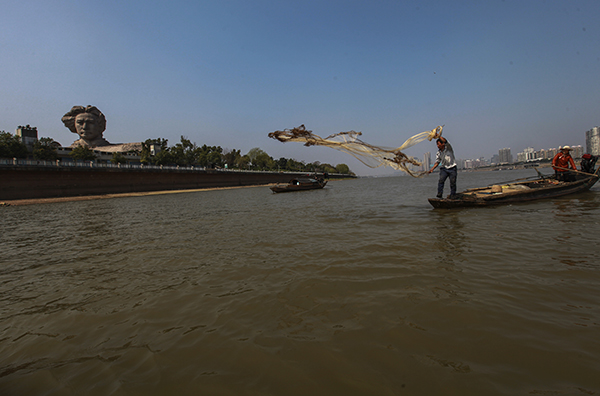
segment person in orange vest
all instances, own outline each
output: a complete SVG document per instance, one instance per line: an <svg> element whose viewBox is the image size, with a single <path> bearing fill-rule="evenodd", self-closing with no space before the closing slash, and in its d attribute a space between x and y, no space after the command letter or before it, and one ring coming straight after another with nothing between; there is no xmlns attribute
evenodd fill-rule
<svg viewBox="0 0 600 396"><path fill-rule="evenodd" d="M559 181L568 182L574 181L574 174L568 170L570 169L577 170L573 159L570 154L571 147L567 146L563 146L560 150L554 157L552 161L552 165L555 172L556 179Z"/></svg>

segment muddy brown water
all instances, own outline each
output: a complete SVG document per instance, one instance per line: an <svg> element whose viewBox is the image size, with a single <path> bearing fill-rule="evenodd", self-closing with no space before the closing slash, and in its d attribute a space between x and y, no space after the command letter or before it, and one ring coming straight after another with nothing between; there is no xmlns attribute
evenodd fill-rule
<svg viewBox="0 0 600 396"><path fill-rule="evenodd" d="M425 198L435 195L437 176L421 178L397 177L331 181L324 190L275 195L266 187L261 187L0 207L0 395L417 395L596 394L600 392L600 254L600 188L573 196L519 205L455 210L432 210ZM525 171L459 173L459 190L534 175Z"/></svg>

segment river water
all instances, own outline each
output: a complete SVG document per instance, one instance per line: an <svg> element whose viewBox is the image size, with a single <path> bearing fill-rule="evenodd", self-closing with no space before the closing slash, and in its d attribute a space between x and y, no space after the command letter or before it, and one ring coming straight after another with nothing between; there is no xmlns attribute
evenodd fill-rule
<svg viewBox="0 0 600 396"><path fill-rule="evenodd" d="M436 193L437 174L425 178L395 177L332 181L322 190L273 195L267 187L258 187L8 207L0 207L0 395L552 395L584 395L600 393L600 186L578 195L532 203L489 208L433 210L425 199ZM459 173L459 190L534 175L532 170Z"/></svg>

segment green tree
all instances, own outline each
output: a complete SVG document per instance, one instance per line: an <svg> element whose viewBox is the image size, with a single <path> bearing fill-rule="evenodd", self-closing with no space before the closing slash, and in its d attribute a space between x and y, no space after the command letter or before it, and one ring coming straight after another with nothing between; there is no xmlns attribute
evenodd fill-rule
<svg viewBox="0 0 600 396"><path fill-rule="evenodd" d="M279 171L282 171L287 170L287 164L288 160L286 158L282 157L276 161L276 166L277 166Z"/></svg>
<svg viewBox="0 0 600 396"><path fill-rule="evenodd" d="M168 145L168 140L161 138L157 138L155 139L148 139L142 143L142 149L140 155L140 161L144 164L148 164L155 163L153 160L153 156L157 156L160 152L169 150Z"/></svg>
<svg viewBox="0 0 600 396"><path fill-rule="evenodd" d="M259 148L252 148L246 155L249 157L252 167L256 169L264 170L276 168L276 163L266 152Z"/></svg>
<svg viewBox="0 0 600 396"><path fill-rule="evenodd" d="M343 174L351 174L349 167L345 164L339 164L334 168L336 169L338 173Z"/></svg>
<svg viewBox="0 0 600 396"><path fill-rule="evenodd" d="M211 167L223 167L223 149L219 146L211 146L211 152L209 155L209 162Z"/></svg>
<svg viewBox="0 0 600 396"><path fill-rule="evenodd" d="M198 148L195 143L191 142L187 137L181 136L181 141L171 148L171 152L174 160L176 164L184 166L189 166L198 164Z"/></svg>
<svg viewBox="0 0 600 396"><path fill-rule="evenodd" d="M214 168L215 167L222 167L224 159L223 150L220 146L210 146L204 145L197 149L197 153L198 165Z"/></svg>
<svg viewBox="0 0 600 396"><path fill-rule="evenodd" d="M263 150L257 147L250 149L246 155L254 165L254 159L255 161L256 157L262 154L266 154Z"/></svg>
<svg viewBox="0 0 600 396"><path fill-rule="evenodd" d="M321 164L321 172L334 173L338 172L337 171L337 169L331 165L329 164Z"/></svg>
<svg viewBox="0 0 600 396"><path fill-rule="evenodd" d="M22 142L20 137L16 136L4 131L0 131L0 158L26 158L28 155L28 151L26 145Z"/></svg>
<svg viewBox="0 0 600 396"><path fill-rule="evenodd" d="M119 152L114 152L111 159L111 163L114 164L126 164L127 162L127 161L123 154Z"/></svg>
<svg viewBox="0 0 600 396"><path fill-rule="evenodd" d="M306 167L304 163L296 160L294 159L288 159L287 164L287 170L292 171L305 171L305 167Z"/></svg>
<svg viewBox="0 0 600 396"><path fill-rule="evenodd" d="M94 154L93 150L86 146L79 146L74 148L71 152L71 155L72 159L77 160L89 161L94 160L96 159L96 155Z"/></svg>
<svg viewBox="0 0 600 396"><path fill-rule="evenodd" d="M34 143L33 150L33 155L35 159L51 161L54 161L58 159L58 155L56 147L57 143L51 138L47 137L43 137Z"/></svg>
<svg viewBox="0 0 600 396"><path fill-rule="evenodd" d="M272 169L277 166L275 162L266 152L262 152L257 155L252 162L253 166L261 170L268 170Z"/></svg>
<svg viewBox="0 0 600 396"><path fill-rule="evenodd" d="M152 159L153 159L152 163L156 165L168 165L176 163L171 152L167 147L167 149L159 151Z"/></svg>
<svg viewBox="0 0 600 396"><path fill-rule="evenodd" d="M249 169L249 168L251 161L249 156L247 155L245 155L238 158L237 158L235 166L239 169Z"/></svg>
<svg viewBox="0 0 600 396"><path fill-rule="evenodd" d="M228 168L237 168L236 164L238 163L238 159L241 158L241 150L237 150L233 149L234 150L225 150L225 151L222 155L222 163L226 165L227 165Z"/></svg>

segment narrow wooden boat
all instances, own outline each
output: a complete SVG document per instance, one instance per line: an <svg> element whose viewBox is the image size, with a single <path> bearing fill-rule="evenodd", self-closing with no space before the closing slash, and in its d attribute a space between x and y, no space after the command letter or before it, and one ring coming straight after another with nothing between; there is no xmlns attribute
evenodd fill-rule
<svg viewBox="0 0 600 396"><path fill-rule="evenodd" d="M275 193L289 192L298 191L310 190L317 189L322 189L327 183L327 181L321 178L317 179L311 178L296 178L291 180L288 184L280 184L269 187Z"/></svg>
<svg viewBox="0 0 600 396"><path fill-rule="evenodd" d="M575 180L571 182L562 182L555 179L554 175L544 176L540 174L540 178L533 180L478 188L468 189L458 194L454 197L442 199L438 198L428 198L430 204L435 208L447 208L470 207L487 206L518 203L563 196L588 190L598 181L600 168L594 173L574 172Z"/></svg>

